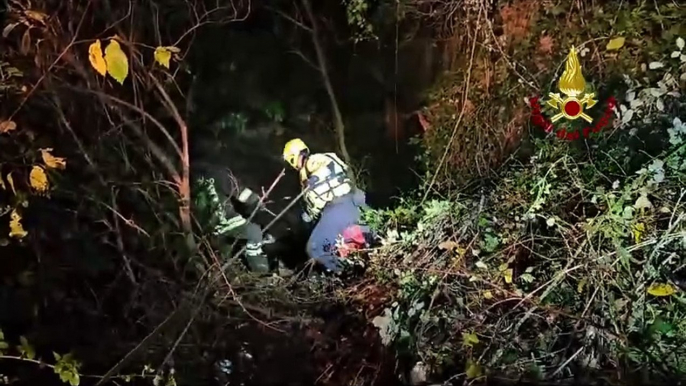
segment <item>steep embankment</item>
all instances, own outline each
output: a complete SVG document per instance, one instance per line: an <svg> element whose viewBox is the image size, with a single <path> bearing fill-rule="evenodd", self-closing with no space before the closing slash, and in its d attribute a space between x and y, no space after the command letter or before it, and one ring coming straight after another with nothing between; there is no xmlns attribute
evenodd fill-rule
<svg viewBox="0 0 686 386"><path fill-rule="evenodd" d="M444 76L424 113L430 128L424 137L427 178L422 190L392 209L371 211L367 219L379 229L386 245L372 253L365 285L345 293L351 297L381 288L390 294L370 317L385 342L416 363L414 373L430 373L435 380L567 382L623 384L660 383L683 378L686 369L680 359L686 338L683 286L686 229L683 224L685 148L684 100L685 72L683 9L673 4L644 4L636 8L615 2L591 5L516 1L489 10L477 3L460 11L459 22L438 25L451 36L445 52L464 52L468 55L455 55L455 67ZM569 47L577 46L588 92L595 92L599 107L588 111L598 121L610 96L618 100L610 126L584 139L583 123L559 121L552 134L527 123L531 110L526 99L555 92ZM491 168L499 164L521 140L520 152L500 168ZM542 113L549 118L557 112L546 105Z"/></svg>

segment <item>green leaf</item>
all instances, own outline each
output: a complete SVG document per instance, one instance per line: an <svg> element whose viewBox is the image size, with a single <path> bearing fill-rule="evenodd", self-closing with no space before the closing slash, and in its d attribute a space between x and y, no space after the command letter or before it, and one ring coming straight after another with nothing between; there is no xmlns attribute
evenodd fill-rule
<svg viewBox="0 0 686 386"><path fill-rule="evenodd" d="M663 320L662 317L658 316L649 328L649 335L653 336L657 333L666 334L674 330L674 326L671 324Z"/></svg>
<svg viewBox="0 0 686 386"><path fill-rule="evenodd" d="M23 336L21 336L20 339L20 345L19 350L21 354L21 356L30 359L34 359L35 357L35 350L29 343L27 339Z"/></svg>
<svg viewBox="0 0 686 386"><path fill-rule="evenodd" d="M535 279L536 278L532 275L528 273L523 273L525 274L520 275L520 279L527 283L532 283Z"/></svg>
<svg viewBox="0 0 686 386"><path fill-rule="evenodd" d="M122 84L128 75L129 69L128 60L117 41L112 39L105 50L105 60L107 64L107 72L118 82Z"/></svg>
<svg viewBox="0 0 686 386"><path fill-rule="evenodd" d="M4 334L2 330L0 328L0 355L3 355L3 351L1 351L9 348L9 347L8 343L4 341Z"/></svg>
<svg viewBox="0 0 686 386"><path fill-rule="evenodd" d="M471 332L469 333L463 333L463 342L464 346L469 347L474 347L472 346L479 343L479 339L477 335L475 333Z"/></svg>
<svg viewBox="0 0 686 386"><path fill-rule="evenodd" d="M492 252L496 250L500 243L500 241L498 237L489 233L485 233L485 240L483 248L486 252Z"/></svg>
<svg viewBox="0 0 686 386"><path fill-rule="evenodd" d="M503 272L503 276L505 280L505 282L509 284L512 283L513 279L513 269L509 268L511 269L508 269Z"/></svg>
<svg viewBox="0 0 686 386"><path fill-rule="evenodd" d="M65 355L61 357L56 353L52 352L56 359L59 358L56 363L54 367L54 372L59 376L61 381L68 383L72 386L78 386L80 382L80 376L78 370L81 365L81 363L74 359L71 353Z"/></svg>
<svg viewBox="0 0 686 386"><path fill-rule="evenodd" d="M468 379L471 379L479 377L482 375L482 370L480 365L476 362L471 359L470 358L467 362L465 372Z"/></svg>
<svg viewBox="0 0 686 386"><path fill-rule="evenodd" d="M616 37L618 38L611 39L608 43L606 47L607 50L609 51L613 50L617 50L623 47L625 42L625 38L623 37Z"/></svg>
<svg viewBox="0 0 686 386"><path fill-rule="evenodd" d="M582 293L584 289L585 284L586 286L587 280L584 278L580 280L577 285L577 291L578 293Z"/></svg>
<svg viewBox="0 0 686 386"><path fill-rule="evenodd" d="M637 244L641 242L643 234L645 233L645 225L642 223L638 223L632 226L632 235L633 233L635 243Z"/></svg>

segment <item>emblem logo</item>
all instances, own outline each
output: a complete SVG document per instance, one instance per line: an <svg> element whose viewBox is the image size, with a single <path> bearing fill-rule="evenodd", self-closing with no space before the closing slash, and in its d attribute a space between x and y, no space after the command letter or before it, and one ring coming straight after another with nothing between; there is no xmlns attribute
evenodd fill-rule
<svg viewBox="0 0 686 386"><path fill-rule="evenodd" d="M548 120L543 114L541 105L537 96L530 98L528 103L532 109L531 122L541 128L547 133L553 132L554 123L565 117L568 121L574 121L580 118L590 124L594 119L584 111L596 105L598 102L595 98L595 93L585 93L586 84L575 47L572 47L566 59L565 68L558 82L558 88L561 93L549 92L549 99L544 103L553 108L557 113ZM598 133L609 124L616 104L615 98L611 96L607 100L605 108L599 120L591 126L584 127L570 123L556 130L556 136L561 139L574 140L581 137L588 138L593 133Z"/></svg>
<svg viewBox="0 0 686 386"><path fill-rule="evenodd" d="M550 120L554 123L564 117L569 120L574 120L581 118L590 123L594 120L583 111L592 107L598 102L594 99L596 93L588 93L584 94L586 84L577 54L576 50L573 45L566 59L565 69L558 82L558 88L565 97L561 97L560 93L549 93L549 100L545 103L561 112L555 115Z"/></svg>

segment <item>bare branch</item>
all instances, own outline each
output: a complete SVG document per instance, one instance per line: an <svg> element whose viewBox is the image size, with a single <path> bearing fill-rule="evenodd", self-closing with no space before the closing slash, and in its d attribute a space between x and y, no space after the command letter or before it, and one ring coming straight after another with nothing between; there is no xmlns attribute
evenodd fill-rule
<svg viewBox="0 0 686 386"><path fill-rule="evenodd" d="M310 0L301 0L312 25L312 39L315 49L323 82L330 100L331 106L334 116L334 124L338 139L338 145L347 165L351 165L351 159L345 141L345 128L342 117L330 79L323 48L319 39L317 23L311 8ZM351 179L355 182L353 173L349 173Z"/></svg>
<svg viewBox="0 0 686 386"><path fill-rule="evenodd" d="M289 21L300 28L310 33L314 33L313 29L296 20L285 13L284 12L272 7L268 6L266 8L274 12L285 19Z"/></svg>

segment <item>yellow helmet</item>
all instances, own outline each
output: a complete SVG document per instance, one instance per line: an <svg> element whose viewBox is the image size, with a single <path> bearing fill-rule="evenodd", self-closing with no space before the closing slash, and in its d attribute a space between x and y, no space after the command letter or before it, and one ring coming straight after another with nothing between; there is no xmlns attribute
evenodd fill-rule
<svg viewBox="0 0 686 386"><path fill-rule="evenodd" d="M283 157L285 161L293 167L297 169L301 166L299 163L300 157L305 156L309 154L309 149L305 143L301 139L297 138L291 140L285 144L283 152Z"/></svg>

